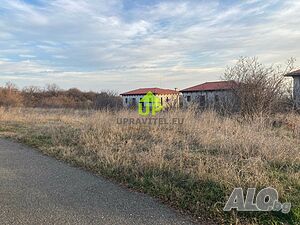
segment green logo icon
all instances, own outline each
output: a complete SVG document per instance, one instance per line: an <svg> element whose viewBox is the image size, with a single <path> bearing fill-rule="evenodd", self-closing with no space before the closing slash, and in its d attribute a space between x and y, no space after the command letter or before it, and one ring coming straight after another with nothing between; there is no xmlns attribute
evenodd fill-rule
<svg viewBox="0 0 300 225"><path fill-rule="evenodd" d="M140 101L138 105L138 111L139 115L144 116L146 116L150 114L150 110L153 116L154 116L163 109L160 98L156 97L152 92L148 92Z"/></svg>

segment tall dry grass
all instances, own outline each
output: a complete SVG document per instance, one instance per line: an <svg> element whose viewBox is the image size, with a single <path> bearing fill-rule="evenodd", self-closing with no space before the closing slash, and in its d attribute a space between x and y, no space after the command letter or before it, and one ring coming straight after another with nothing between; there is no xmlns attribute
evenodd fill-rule
<svg viewBox="0 0 300 225"><path fill-rule="evenodd" d="M85 167L106 176L111 177L134 188L144 191L160 198L199 217L213 218L224 223L233 223L246 220L250 223L288 222L292 224L300 221L300 116L295 114L283 115L278 115L271 117L258 117L248 122L238 117L222 117L211 111L198 114L194 110L163 113L158 117L175 118L184 118L184 124L144 125L126 125L117 123L117 118L138 118L137 112L128 111L112 112L104 111L100 112L92 111L60 110L14 109L6 110L0 109L0 119L2 135L16 138L39 148L44 152ZM292 201L293 211L287 215L269 213L251 214L224 214L222 209L228 196L235 187L247 188L252 187L261 188L271 186L277 189L282 201Z"/></svg>

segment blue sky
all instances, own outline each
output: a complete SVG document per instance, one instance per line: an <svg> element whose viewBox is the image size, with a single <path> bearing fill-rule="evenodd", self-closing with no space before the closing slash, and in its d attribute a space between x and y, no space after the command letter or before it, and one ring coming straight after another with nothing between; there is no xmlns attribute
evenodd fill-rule
<svg viewBox="0 0 300 225"><path fill-rule="evenodd" d="M203 1L199 0L184 1L168 0L76 0L2 0L0 7L0 85L10 81L21 87L32 85L43 86L48 83L55 83L63 88L78 87L85 90L115 90L120 92L139 87L148 87L183 88L207 81L220 80L226 65L233 65L240 56L256 56L265 64L283 63L290 57L300 58L300 1L294 0L246 0L242 1L222 0Z"/></svg>

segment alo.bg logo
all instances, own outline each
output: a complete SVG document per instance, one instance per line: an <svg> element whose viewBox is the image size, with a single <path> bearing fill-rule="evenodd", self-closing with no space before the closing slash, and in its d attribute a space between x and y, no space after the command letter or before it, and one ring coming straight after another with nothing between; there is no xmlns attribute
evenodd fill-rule
<svg viewBox="0 0 300 225"><path fill-rule="evenodd" d="M223 210L226 211L230 211L233 209L237 209L237 211L280 211L283 213L289 213L289 212L291 208L291 203L283 203L283 204L278 201L278 193L276 189L269 187L270 188L265 188L263 189L259 192L258 193L256 197L256 202L254 202L256 188L248 188L247 192L245 200L244 201L243 189L241 188L235 188L228 200Z"/></svg>
<svg viewBox="0 0 300 225"><path fill-rule="evenodd" d="M146 116L150 114L150 110L153 116L154 116L163 109L160 98L156 97L152 92L148 92L140 101L138 105L138 111L139 115L144 116Z"/></svg>

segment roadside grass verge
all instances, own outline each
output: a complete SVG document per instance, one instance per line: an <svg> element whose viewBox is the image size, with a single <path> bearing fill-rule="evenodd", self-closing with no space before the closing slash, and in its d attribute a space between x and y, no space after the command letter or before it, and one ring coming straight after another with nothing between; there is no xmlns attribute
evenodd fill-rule
<svg viewBox="0 0 300 225"><path fill-rule="evenodd" d="M220 117L213 112L206 112L199 115L192 111L184 111L171 112L159 115L160 117L177 118L184 118L184 124L152 125L123 125L117 123L117 118L137 118L136 113L127 111L115 112L105 112L62 110L21 109L11 109L7 111L0 109L0 132L1 136L15 139L21 142L39 149L44 153L69 162L75 165L83 167L140 191L150 194L175 207L191 214L200 219L214 221L219 224L300 224L300 115L279 115L272 118L257 118L250 122L243 121L239 118ZM238 212L224 213L222 209L233 188L237 187L261 189L271 186L278 190L281 202L292 202L292 211L288 214L271 212L263 213L242 213ZM274 127L272 121L284 117L288 124Z"/></svg>

